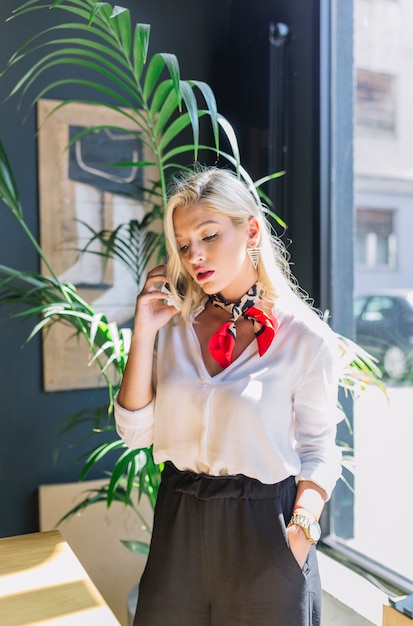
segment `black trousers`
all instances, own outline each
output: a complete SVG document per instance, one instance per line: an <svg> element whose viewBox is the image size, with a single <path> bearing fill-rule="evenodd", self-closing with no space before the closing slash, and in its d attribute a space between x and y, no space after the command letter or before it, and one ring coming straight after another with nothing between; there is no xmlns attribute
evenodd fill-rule
<svg viewBox="0 0 413 626"><path fill-rule="evenodd" d="M275 485L267 485L241 475L226 477L212 477L179 471L170 463L166 463L155 512L154 526L149 557L139 587L139 597L134 626L320 626L321 589L315 548L313 546L302 570L287 544L286 525L291 515L296 493L295 479L291 477Z"/></svg>

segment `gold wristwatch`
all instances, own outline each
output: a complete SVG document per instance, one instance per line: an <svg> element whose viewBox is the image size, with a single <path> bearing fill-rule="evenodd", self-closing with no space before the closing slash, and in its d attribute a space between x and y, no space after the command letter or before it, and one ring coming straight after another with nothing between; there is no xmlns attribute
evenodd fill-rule
<svg viewBox="0 0 413 626"><path fill-rule="evenodd" d="M294 512L289 522L288 526L296 525L302 528L309 542L315 546L320 538L321 534L321 530L320 526L316 520L310 514L304 513Z"/></svg>

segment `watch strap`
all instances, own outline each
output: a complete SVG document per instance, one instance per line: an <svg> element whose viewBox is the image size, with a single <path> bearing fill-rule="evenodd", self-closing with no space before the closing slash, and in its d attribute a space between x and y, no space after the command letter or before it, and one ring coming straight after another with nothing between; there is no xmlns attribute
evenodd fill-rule
<svg viewBox="0 0 413 626"><path fill-rule="evenodd" d="M313 545L317 544L319 537L321 533L320 527L318 523L312 515L297 512L293 512L292 516L288 525L289 526L295 525L301 527L305 534L308 541ZM311 527L314 527L316 530L317 538L314 537L311 532Z"/></svg>

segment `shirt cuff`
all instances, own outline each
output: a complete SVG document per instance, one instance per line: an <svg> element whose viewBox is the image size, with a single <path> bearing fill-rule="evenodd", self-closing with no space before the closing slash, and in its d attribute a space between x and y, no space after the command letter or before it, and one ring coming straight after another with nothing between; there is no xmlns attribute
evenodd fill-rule
<svg viewBox="0 0 413 626"><path fill-rule="evenodd" d="M154 409L154 400L144 407L137 410L129 410L120 405L118 401L118 393L114 398L114 413L117 433L129 448L133 449L149 447L153 443Z"/></svg>
<svg viewBox="0 0 413 626"><path fill-rule="evenodd" d="M330 462L327 466L323 465L319 465L310 469L310 467L303 467L299 474L296 477L296 482L305 480L313 482L325 491L327 495L327 502L330 498L333 490L342 472L341 457L341 453L338 451L337 458L334 462Z"/></svg>

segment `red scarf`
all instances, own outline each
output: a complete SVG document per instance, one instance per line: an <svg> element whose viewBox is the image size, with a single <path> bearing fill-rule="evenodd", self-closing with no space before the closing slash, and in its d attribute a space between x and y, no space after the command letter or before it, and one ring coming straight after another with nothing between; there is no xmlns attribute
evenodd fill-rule
<svg viewBox="0 0 413 626"><path fill-rule="evenodd" d="M252 320L254 331L258 346L258 350L260 357L265 353L271 344L278 328L278 322L275 318L271 318L255 305L262 300L263 290L260 284L256 282L241 298L238 302L234 303L228 302L219 294L209 295L209 301L215 306L223 309L229 312L231 316L229 320L212 336L209 342L209 349L212 356L221 367L226 368L232 361L232 357L235 346L236 336L236 322L239 317Z"/></svg>

